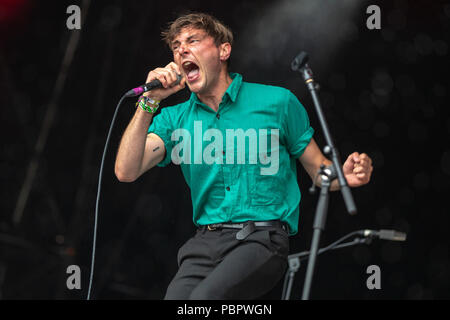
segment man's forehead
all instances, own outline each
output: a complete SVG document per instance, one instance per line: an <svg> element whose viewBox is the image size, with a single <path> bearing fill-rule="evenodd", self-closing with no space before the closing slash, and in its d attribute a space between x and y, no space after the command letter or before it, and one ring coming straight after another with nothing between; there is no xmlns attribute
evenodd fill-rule
<svg viewBox="0 0 450 320"><path fill-rule="evenodd" d="M180 41L196 34L199 35L205 35L206 33L207 32L202 29L201 29L193 27L185 27L180 30L180 31L174 38L172 42Z"/></svg>

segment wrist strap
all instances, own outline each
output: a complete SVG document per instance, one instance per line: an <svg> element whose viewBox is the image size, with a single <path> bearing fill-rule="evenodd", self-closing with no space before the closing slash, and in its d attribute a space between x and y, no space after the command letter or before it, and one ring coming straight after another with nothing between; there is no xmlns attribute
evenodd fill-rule
<svg viewBox="0 0 450 320"><path fill-rule="evenodd" d="M144 96L140 96L137 103L136 102L136 107L138 107L138 106L143 110L149 113L154 114L158 110L160 101L155 100L151 98Z"/></svg>

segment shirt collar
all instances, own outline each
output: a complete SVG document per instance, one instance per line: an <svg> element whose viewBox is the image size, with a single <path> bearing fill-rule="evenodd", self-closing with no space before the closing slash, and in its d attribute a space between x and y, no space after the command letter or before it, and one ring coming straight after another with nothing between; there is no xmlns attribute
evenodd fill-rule
<svg viewBox="0 0 450 320"><path fill-rule="evenodd" d="M227 94L232 101L233 102L235 102L241 86L242 82L242 75L241 75L237 73L229 73L230 77L232 78L232 82L227 89L225 93L226 96Z"/></svg>
<svg viewBox="0 0 450 320"><path fill-rule="evenodd" d="M232 73L230 72L229 74L232 80L232 82L226 90L222 99L224 101L225 96L229 96L228 97L233 103L236 101L242 82L242 75L241 75L237 73ZM190 99L191 103L197 104L202 104L202 103L194 92L192 92L191 95Z"/></svg>

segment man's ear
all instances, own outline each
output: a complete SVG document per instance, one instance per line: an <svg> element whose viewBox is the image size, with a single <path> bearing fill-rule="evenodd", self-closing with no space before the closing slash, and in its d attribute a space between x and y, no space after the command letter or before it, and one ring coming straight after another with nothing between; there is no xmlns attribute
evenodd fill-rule
<svg viewBox="0 0 450 320"><path fill-rule="evenodd" d="M221 61L225 61L229 59L231 52L231 44L227 42L226 43L222 43L219 47L220 53L220 59Z"/></svg>

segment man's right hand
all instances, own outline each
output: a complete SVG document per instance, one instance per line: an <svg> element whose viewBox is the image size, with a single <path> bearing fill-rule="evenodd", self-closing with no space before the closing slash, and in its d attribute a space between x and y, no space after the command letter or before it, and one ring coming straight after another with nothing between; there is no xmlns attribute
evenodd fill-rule
<svg viewBox="0 0 450 320"><path fill-rule="evenodd" d="M145 83L149 83L153 80L158 79L161 83L163 87L151 90L142 95L147 96L155 100L160 101L177 92L185 87L185 83L186 81L184 77L182 77L179 84L175 85L177 81L177 74L182 75L181 71L177 64L171 62L163 68L157 68L149 72L147 79Z"/></svg>

